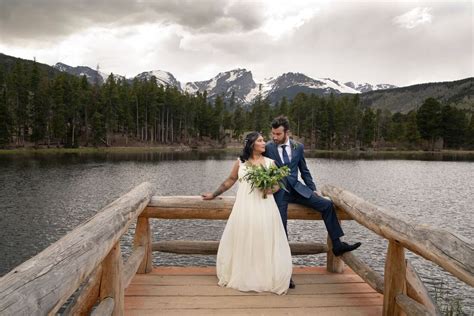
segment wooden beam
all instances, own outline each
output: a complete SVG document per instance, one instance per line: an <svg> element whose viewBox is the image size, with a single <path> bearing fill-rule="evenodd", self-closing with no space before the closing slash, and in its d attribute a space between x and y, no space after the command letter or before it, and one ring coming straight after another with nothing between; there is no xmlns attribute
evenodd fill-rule
<svg viewBox="0 0 474 316"><path fill-rule="evenodd" d="M335 187L325 185L322 190L323 194L329 196L337 206L343 209L359 223L379 235L387 239L397 240L402 246L428 260L437 264L467 284L474 286L474 244L469 240L461 236L446 230L433 228L426 225L418 225L407 219L402 219L399 212L385 210L360 198L348 191Z"/></svg>
<svg viewBox="0 0 474 316"><path fill-rule="evenodd" d="M396 303L396 297L400 294L406 294L406 270L404 248L397 241L389 240L387 255L385 264L384 279L384 297L383 316L395 316L402 315L402 311Z"/></svg>
<svg viewBox="0 0 474 316"><path fill-rule="evenodd" d="M88 279L78 294L65 310L63 314L66 315L89 315L94 305L96 304L99 297L99 292L100 282L102 275L102 265L99 265L94 272L90 275Z"/></svg>
<svg viewBox="0 0 474 316"><path fill-rule="evenodd" d="M200 196L153 196L149 205L142 214L142 216L153 218L174 219L199 219L222 220L228 219L235 201L235 197L226 196L204 201ZM315 220L322 220L321 214L307 207L296 204L289 204L288 211L288 219ZM339 220L351 220L352 218L342 210L335 208Z"/></svg>
<svg viewBox="0 0 474 316"><path fill-rule="evenodd" d="M431 313L426 307L416 301L404 294L400 294L396 296L396 302L397 304L404 313L408 316L428 316L437 315L435 314Z"/></svg>
<svg viewBox="0 0 474 316"><path fill-rule="evenodd" d="M57 311L104 259L126 231L130 225L145 208L155 191L151 183L143 183L105 207L92 218L78 227L34 257L15 268L0 279L0 315L28 315L53 313Z"/></svg>
<svg viewBox="0 0 474 316"><path fill-rule="evenodd" d="M124 311L124 288L122 283L123 279L123 266L120 246L120 242L118 242L111 250L108 256L104 260L102 264L103 270L100 287L99 296L101 301L107 298L113 298L113 303L114 303L112 315L119 316L123 315Z"/></svg>
<svg viewBox="0 0 474 316"><path fill-rule="evenodd" d="M385 293L384 292L384 281L383 277L359 259L353 254L348 251L341 256L343 261L357 274L368 284L376 291L381 294Z"/></svg>
<svg viewBox="0 0 474 316"><path fill-rule="evenodd" d="M162 241L153 243L152 251L157 251L181 254L215 255L217 254L219 243L218 241L200 241L178 240L176 241ZM324 253L327 252L327 245L320 243L290 243L290 248L293 255L304 255Z"/></svg>
<svg viewBox="0 0 474 316"><path fill-rule="evenodd" d="M91 314L91 316L99 316L112 315L115 303L113 298L109 297L108 297L103 300L100 303L97 307Z"/></svg>
<svg viewBox="0 0 474 316"><path fill-rule="evenodd" d="M139 267L140 267L146 252L146 250L145 246L140 246L136 248L135 248L132 253L124 264L123 273L123 287L126 288L128 287L131 281L139 269Z"/></svg>
<svg viewBox="0 0 474 316"><path fill-rule="evenodd" d="M144 256L142 257L142 261L138 269L137 273L142 274L151 272L152 268L152 245L151 230L149 220L147 217L139 216L137 220L137 224L134 237L133 248L135 249L139 247L144 247Z"/></svg>
<svg viewBox="0 0 474 316"><path fill-rule="evenodd" d="M415 269L407 259L406 262L406 269L407 291L408 296L424 306L432 315L441 315L441 312L436 304L433 300L424 284L419 277Z"/></svg>

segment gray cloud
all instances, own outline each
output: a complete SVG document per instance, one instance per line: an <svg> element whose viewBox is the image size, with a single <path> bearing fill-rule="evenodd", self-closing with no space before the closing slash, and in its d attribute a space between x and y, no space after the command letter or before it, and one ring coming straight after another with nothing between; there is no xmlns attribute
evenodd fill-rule
<svg viewBox="0 0 474 316"><path fill-rule="evenodd" d="M221 0L202 0L198 1L186 0L140 1L116 0L112 1L82 0L53 0L49 1L41 0L1 0L0 5L0 37L3 42L14 42L42 40L52 40L75 33L93 26L102 26L109 27L160 22L164 24L178 24L192 32L212 32L219 33L238 30L248 31L259 26L262 20L258 10L253 10L260 4L251 2L237 3Z"/></svg>
<svg viewBox="0 0 474 316"><path fill-rule="evenodd" d="M293 27L279 23L280 10L273 16L268 15L268 5L260 1L124 1L24 1L0 0L0 47L7 47L13 52L25 52L23 58L44 57L43 62L54 63L58 61L95 67L98 62L105 71L131 76L143 71L157 69L172 71L180 81L208 79L219 72L238 67L250 69L258 79L291 71L298 71L313 77L329 77L343 81L363 81L404 85L423 82L452 80L474 76L473 56L472 3L468 1L462 2L417 1L409 2L367 2L335 1L320 5L319 1L305 8L296 1L290 13L282 11L282 16L292 16L307 9L314 9L316 13L302 23L295 23ZM74 39L60 47L61 38L94 26L102 27L108 30L119 30L103 40L98 35L80 39L84 53L75 51L71 53L70 45L77 45ZM410 24L405 16L403 23L396 23L397 18L417 8L414 12L428 13L430 17L428 22ZM35 45L35 40L51 40L52 52ZM151 24L154 28L145 32L134 25ZM270 33L267 23L273 18L278 19ZM274 2L277 9L282 3ZM153 33L156 24L157 33ZM283 26L281 33L278 28Z"/></svg>
<svg viewBox="0 0 474 316"><path fill-rule="evenodd" d="M281 39L277 50L266 50L267 64L271 64L275 74L286 71L299 71L315 77L332 77L342 81L355 80L362 80L374 83L390 83L398 85L405 85L422 82L452 80L473 76L472 4L466 2L455 4L438 2L428 4L427 3L367 3L349 7L343 3L325 9L290 36ZM424 24L411 29L401 28L392 22L394 17L405 13L419 5L432 8L433 18L431 24Z"/></svg>

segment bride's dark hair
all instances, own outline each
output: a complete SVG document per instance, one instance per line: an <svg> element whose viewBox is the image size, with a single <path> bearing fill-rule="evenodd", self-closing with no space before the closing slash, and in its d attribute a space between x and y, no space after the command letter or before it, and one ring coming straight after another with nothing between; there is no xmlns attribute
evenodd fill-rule
<svg viewBox="0 0 474 316"><path fill-rule="evenodd" d="M250 132L245 138L244 142L244 146L242 154L239 157L242 163L248 160L250 157L252 153L255 141L262 135L258 132Z"/></svg>

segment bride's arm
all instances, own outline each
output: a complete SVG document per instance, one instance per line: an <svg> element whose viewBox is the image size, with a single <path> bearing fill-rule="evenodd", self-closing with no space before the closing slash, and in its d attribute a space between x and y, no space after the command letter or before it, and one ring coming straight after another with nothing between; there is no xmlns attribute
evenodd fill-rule
<svg viewBox="0 0 474 316"><path fill-rule="evenodd" d="M201 195L204 200L211 200L218 196L226 191L231 188L238 179L239 162L237 161L236 161L233 166L232 170L229 176L219 187L214 193L207 192L202 194Z"/></svg>

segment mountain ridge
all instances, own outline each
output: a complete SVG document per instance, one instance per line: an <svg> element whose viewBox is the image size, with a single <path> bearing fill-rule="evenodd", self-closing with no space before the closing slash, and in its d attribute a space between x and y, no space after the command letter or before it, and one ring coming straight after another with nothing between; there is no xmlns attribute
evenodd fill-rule
<svg viewBox="0 0 474 316"><path fill-rule="evenodd" d="M431 82L402 87L398 87L388 84L380 84L374 85L367 83L342 82L329 78L313 78L297 72L288 72L276 77L267 78L260 82L255 82L252 72L244 68L237 68L232 70L221 72L211 79L182 84L172 73L161 70L154 70L141 73L132 78L127 78L114 74L114 78L131 82L135 79L140 80L148 80L154 75L157 80L157 84L174 86L182 92L190 94L207 91L208 97L211 101L220 94L228 104L233 94L234 101L249 105L259 94L273 103L279 102L285 96L289 101L299 93L313 94L321 96L333 94L338 95L359 93L362 106L391 111L406 113L419 107L426 98L432 97L444 103L474 112L474 78L471 77L453 81ZM103 84L111 76L86 66L72 67L60 62L53 66L37 62L39 67L52 78L63 72L76 76L85 75L89 81L93 83L97 80L98 84ZM0 66L7 71L12 70L17 60L31 65L35 61L10 56L0 53Z"/></svg>

